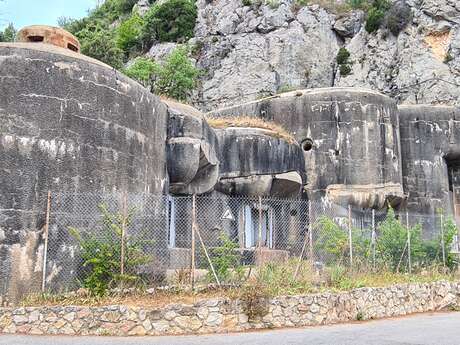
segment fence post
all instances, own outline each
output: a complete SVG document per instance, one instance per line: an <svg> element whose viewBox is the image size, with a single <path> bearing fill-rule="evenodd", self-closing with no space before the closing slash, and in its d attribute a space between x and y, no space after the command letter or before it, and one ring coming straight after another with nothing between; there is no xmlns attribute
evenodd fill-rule
<svg viewBox="0 0 460 345"><path fill-rule="evenodd" d="M373 266L373 270L375 273L376 269L376 242L375 215L375 209L372 209L372 250Z"/></svg>
<svg viewBox="0 0 460 345"><path fill-rule="evenodd" d="M446 267L446 253L444 237L443 217L443 213L441 211L440 215L441 231L441 245L442 253L443 265L445 269Z"/></svg>
<svg viewBox="0 0 460 345"><path fill-rule="evenodd" d="M259 209L258 216L259 214L258 229L258 245L260 251L262 247L262 218L263 220L262 213L262 198L263 197L259 196Z"/></svg>
<svg viewBox="0 0 460 345"><path fill-rule="evenodd" d="M195 277L195 240L196 218L196 196L197 195L193 194L192 199L192 216L191 237L191 282L192 290L194 289Z"/></svg>
<svg viewBox="0 0 460 345"><path fill-rule="evenodd" d="M122 196L122 214L121 235L121 245L120 266L120 273L123 278L124 273L125 259L126 254L125 245L126 239L127 207L127 195L125 191Z"/></svg>
<svg viewBox="0 0 460 345"><path fill-rule="evenodd" d="M408 266L409 274L413 273L412 272L411 250L411 232L409 224L409 215L407 209L406 210L406 219L407 237L408 256Z"/></svg>
<svg viewBox="0 0 460 345"><path fill-rule="evenodd" d="M309 224L309 254L312 265L314 264L313 241L313 227L314 229L313 222L313 217L311 201L309 199L308 204Z"/></svg>
<svg viewBox="0 0 460 345"><path fill-rule="evenodd" d="M49 223L51 207L51 191L48 191L47 198L47 204L46 217L44 231L44 249L43 258L42 279L42 284L41 289L43 294L45 291L47 263L47 252L48 248L49 232Z"/></svg>
<svg viewBox="0 0 460 345"><path fill-rule="evenodd" d="M349 205L348 208L348 223L349 241L349 246L350 264L350 269L353 270L353 253L352 234L352 226L351 209L351 205Z"/></svg>

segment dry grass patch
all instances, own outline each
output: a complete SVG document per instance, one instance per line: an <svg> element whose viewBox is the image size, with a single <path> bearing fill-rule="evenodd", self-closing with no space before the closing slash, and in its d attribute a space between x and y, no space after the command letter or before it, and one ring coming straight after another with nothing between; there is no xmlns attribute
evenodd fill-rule
<svg viewBox="0 0 460 345"><path fill-rule="evenodd" d="M118 295L114 294L102 297L92 296L80 296L73 294L35 294L27 296L19 305L26 307L51 306L90 306L94 307L112 305L122 305L132 307L141 307L160 308L172 304L194 304L201 300L223 297L234 295L229 290L214 290L205 292L178 291L174 292L159 292L152 294L141 292L143 291L134 292L124 295Z"/></svg>
<svg viewBox="0 0 460 345"><path fill-rule="evenodd" d="M231 127L240 127L259 128L267 130L272 132L272 136L282 139L290 143L296 143L295 138L282 126L273 122L266 121L257 117L245 116L237 116L235 117L208 117L207 121L210 126L217 129L223 129Z"/></svg>

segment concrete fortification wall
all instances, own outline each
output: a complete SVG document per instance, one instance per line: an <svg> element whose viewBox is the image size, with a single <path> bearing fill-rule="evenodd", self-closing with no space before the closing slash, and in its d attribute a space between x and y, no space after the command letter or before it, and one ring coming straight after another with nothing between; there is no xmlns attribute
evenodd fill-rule
<svg viewBox="0 0 460 345"><path fill-rule="evenodd" d="M322 89L297 91L213 112L214 116L235 116L240 115L255 116L281 124L293 134L304 150L305 169L307 173L307 191L311 199L318 199L327 195L330 200L343 204L351 203L364 207L382 208L389 201L397 205L403 197L398 110L395 102L387 97L373 91L348 88Z"/></svg>
<svg viewBox="0 0 460 345"><path fill-rule="evenodd" d="M166 107L153 95L136 83L110 68L98 62L67 50L47 45L27 44L0 45L0 157L1 165L0 186L0 280L6 289L22 293L36 289L41 280L43 245L42 239L47 201L47 191L72 193L125 191L140 193L164 193L168 187L165 144L166 138L167 114Z"/></svg>
<svg viewBox="0 0 460 345"><path fill-rule="evenodd" d="M274 122L282 126L292 138L282 137L275 131L255 126L233 126L216 129L212 128L205 115L190 106L157 97L137 83L102 63L67 49L46 44L21 42L12 44L0 44L0 232L0 292L11 291L18 296L40 289L44 254L44 232L48 191L66 194L65 201L71 206L83 202L78 193L98 193L127 192L135 194L210 195L227 195L229 199L219 206L220 214L210 215L203 224L204 231L214 228L229 207L237 218L233 224L221 226L231 238L238 238L244 230L241 205L231 205L230 196L288 198L303 198L338 204L343 208L351 204L361 208L383 210L389 206L434 216L437 208L443 208L448 215L460 210L460 114L458 108L438 106L405 106L398 108L395 101L375 91L350 88L335 88L299 90L212 112L213 117L245 116ZM160 198L144 209L160 219L161 234L156 241L158 248L167 249L171 206ZM54 245L59 251L49 253L53 268L66 266L69 273L77 264L65 239ZM183 220L184 230L177 232L177 244L185 246L189 243L190 210L177 204L175 217ZM297 219L297 213L287 208L280 209L279 219ZM164 255L158 269L167 269L174 260ZM301 235L281 233L278 238ZM305 218L303 228L310 226ZM65 231L57 228L50 231L61 232Z"/></svg>

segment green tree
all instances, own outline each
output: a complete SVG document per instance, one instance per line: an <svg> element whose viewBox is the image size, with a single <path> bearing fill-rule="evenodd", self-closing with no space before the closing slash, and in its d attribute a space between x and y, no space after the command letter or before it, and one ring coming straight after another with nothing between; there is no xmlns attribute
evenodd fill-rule
<svg viewBox="0 0 460 345"><path fill-rule="evenodd" d="M142 18L138 14L134 14L120 24L116 31L116 42L118 47L125 52L129 52L141 44L141 39L140 39L143 22Z"/></svg>
<svg viewBox="0 0 460 345"><path fill-rule="evenodd" d="M17 31L12 23L10 23L4 30L3 32L0 32L0 42L14 42L16 37Z"/></svg>
<svg viewBox="0 0 460 345"><path fill-rule="evenodd" d="M150 45L156 40L161 42L168 41L182 41L193 37L197 14L196 2L192 0L166 0L168 1L155 3L145 16L145 24L143 28L143 40L146 45Z"/></svg>
<svg viewBox="0 0 460 345"><path fill-rule="evenodd" d="M123 58L124 54L122 50L118 48L115 42L115 32L105 27L101 24L96 22L94 25L88 25L83 29L75 34L81 42L81 52L85 55L92 57L105 63L115 68L121 68L123 64Z"/></svg>
<svg viewBox="0 0 460 345"><path fill-rule="evenodd" d="M187 49L183 47L179 47L172 52L163 64L159 67L155 73L155 78L153 82L153 91L159 94L163 94L178 100L185 100L189 95L192 90L196 87L199 71L190 60L187 55Z"/></svg>
<svg viewBox="0 0 460 345"><path fill-rule="evenodd" d="M145 86L150 88L154 93L168 96L175 99L183 101L187 98L192 90L196 87L199 71L190 60L187 55L188 50L184 47L179 47L174 50L161 65L150 59L144 58L139 58L129 67L125 71L126 75L138 81Z"/></svg>

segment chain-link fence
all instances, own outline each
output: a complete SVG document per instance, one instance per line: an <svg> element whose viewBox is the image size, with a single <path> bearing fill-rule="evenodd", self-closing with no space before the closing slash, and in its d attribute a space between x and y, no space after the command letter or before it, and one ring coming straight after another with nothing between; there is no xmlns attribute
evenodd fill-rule
<svg viewBox="0 0 460 345"><path fill-rule="evenodd" d="M292 262L311 265L317 270L337 265L355 271L375 271L384 268L395 271L409 272L433 265L445 267L455 265L458 250L457 229L454 221L440 212L436 217L403 212L366 210L340 206L324 202L312 202L305 200L282 200L259 198L192 196L181 197L129 194L51 194L47 225L44 235L43 279L42 286L43 291L58 293L76 290L84 286L97 290L128 288L139 285L145 288L199 285L209 283L220 285L237 283L244 276L249 276L254 268L269 264Z"/></svg>

